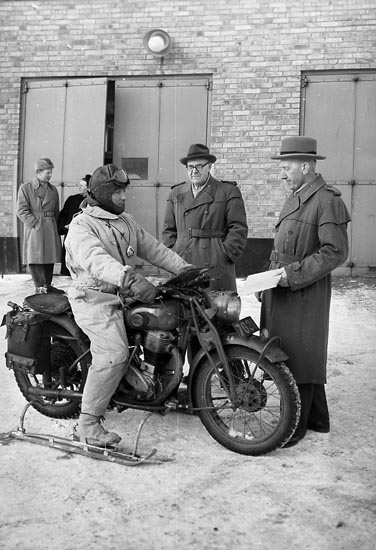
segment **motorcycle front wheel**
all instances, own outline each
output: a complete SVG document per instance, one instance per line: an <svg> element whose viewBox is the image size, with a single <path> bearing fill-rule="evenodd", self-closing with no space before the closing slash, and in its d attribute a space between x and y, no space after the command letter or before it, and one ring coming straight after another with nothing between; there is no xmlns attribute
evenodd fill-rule
<svg viewBox="0 0 376 550"><path fill-rule="evenodd" d="M34 387L56 390L62 389L76 391L82 391L83 385L83 369L87 366L88 360L86 356L81 359L74 367L70 367L78 357L79 353L75 343L59 340L54 340L51 344L51 369L49 369L49 375L47 381L45 375L41 374L35 374L23 369L14 368L14 375L18 386L21 392L27 400L31 403L32 407L42 414L51 418L64 419L73 418L79 415L81 406L80 400L63 397L55 398L47 397L40 395L32 397L29 393L29 388ZM65 369L67 373L63 385L61 381L61 369Z"/></svg>
<svg viewBox="0 0 376 550"><path fill-rule="evenodd" d="M292 374L284 363L271 363L265 357L255 369L259 356L258 352L243 346L226 346L225 350L234 379L236 398L232 403L225 389L229 386L218 355L212 356L220 375L206 358L196 371L192 390L193 405L207 431L219 443L231 451L241 454L256 456L266 454L285 444L294 433L300 417L300 395Z"/></svg>

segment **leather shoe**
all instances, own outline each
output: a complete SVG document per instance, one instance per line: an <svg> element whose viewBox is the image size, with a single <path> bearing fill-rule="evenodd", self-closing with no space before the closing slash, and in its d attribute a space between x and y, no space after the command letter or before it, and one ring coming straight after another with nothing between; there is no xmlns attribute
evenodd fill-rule
<svg viewBox="0 0 376 550"><path fill-rule="evenodd" d="M65 292L64 290L56 288L51 285L47 285L46 289L47 293L53 293L60 294L64 294Z"/></svg>
<svg viewBox="0 0 376 550"><path fill-rule="evenodd" d="M322 433L326 433L330 432L330 427L320 423L314 424L309 423L307 426L307 429L317 432Z"/></svg>

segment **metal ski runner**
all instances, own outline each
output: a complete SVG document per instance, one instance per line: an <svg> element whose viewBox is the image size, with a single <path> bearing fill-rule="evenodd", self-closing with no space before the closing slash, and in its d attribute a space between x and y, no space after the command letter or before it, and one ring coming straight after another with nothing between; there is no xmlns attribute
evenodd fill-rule
<svg viewBox="0 0 376 550"><path fill-rule="evenodd" d="M148 454L144 456L137 455L137 448L142 428L146 421L151 415L151 413L146 416L139 425L134 447L132 454L117 448L103 448L95 446L50 434L27 433L24 427L24 418L27 410L32 403L28 403L25 407L20 418L20 427L5 434L0 434L0 444L6 444L13 440L20 440L57 449L68 453L72 453L87 457L119 464L127 466L137 466L151 459L158 452L155 448Z"/></svg>

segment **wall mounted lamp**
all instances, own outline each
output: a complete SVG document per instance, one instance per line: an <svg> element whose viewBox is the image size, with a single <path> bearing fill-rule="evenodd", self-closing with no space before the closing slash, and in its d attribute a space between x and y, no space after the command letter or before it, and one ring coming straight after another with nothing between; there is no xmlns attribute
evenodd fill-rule
<svg viewBox="0 0 376 550"><path fill-rule="evenodd" d="M143 45L147 52L157 57L163 58L170 50L172 45L172 40L168 33L163 30L159 29L152 29L145 34L143 40Z"/></svg>

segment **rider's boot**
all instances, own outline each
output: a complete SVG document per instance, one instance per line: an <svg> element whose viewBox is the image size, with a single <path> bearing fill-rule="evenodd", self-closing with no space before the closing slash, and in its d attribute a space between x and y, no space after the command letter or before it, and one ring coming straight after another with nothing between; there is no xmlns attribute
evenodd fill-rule
<svg viewBox="0 0 376 550"><path fill-rule="evenodd" d="M117 434L113 432L109 432L105 430L102 424L102 417L85 413L81 413L78 426L78 436L80 441L89 445L105 448L114 446L121 441L121 437Z"/></svg>

